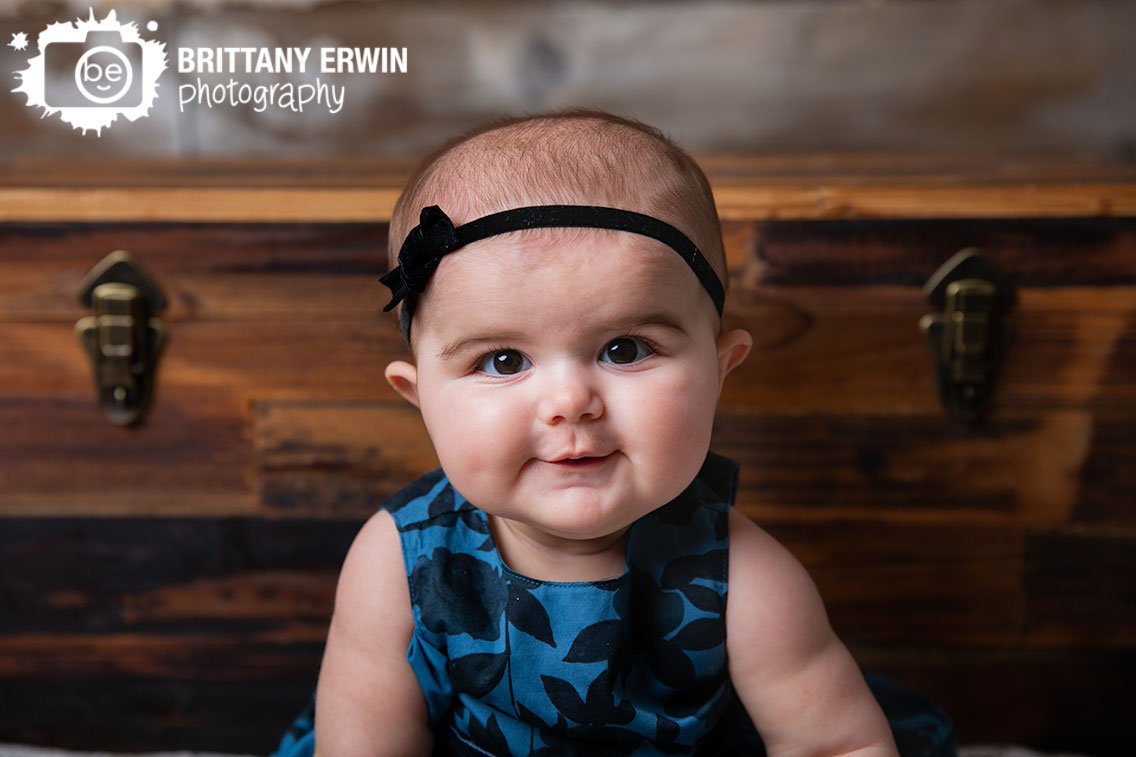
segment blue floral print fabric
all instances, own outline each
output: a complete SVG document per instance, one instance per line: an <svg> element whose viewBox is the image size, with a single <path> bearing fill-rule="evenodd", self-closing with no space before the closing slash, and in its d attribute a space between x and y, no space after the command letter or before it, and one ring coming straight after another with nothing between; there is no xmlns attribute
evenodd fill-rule
<svg viewBox="0 0 1136 757"><path fill-rule="evenodd" d="M387 503L401 534L416 629L407 655L425 695L439 747L458 753L506 755L597 754L651 755L689 754L710 740L719 722L735 720L735 698L727 675L724 615L727 584L728 511L736 490L737 465L710 454L697 478L679 497L636 522L629 532L624 575L601 582L560 583L532 580L508 569L496 549L486 516L455 491L440 469L427 475Z"/></svg>
<svg viewBox="0 0 1136 757"><path fill-rule="evenodd" d="M710 453L695 480L678 498L634 523L629 534L624 574L608 581L572 583L539 582L510 571L497 552L486 516L455 491L440 469L423 476L386 503L400 531L416 629L407 653L428 705L437 756L496 755L765 755L763 744L729 682L726 666L724 613L727 593L728 517L737 486L737 465ZM879 676L868 676L868 683L887 716L902 757L956 757L955 729L948 715L928 699ZM283 737L272 757L312 757L314 749L314 696Z"/></svg>

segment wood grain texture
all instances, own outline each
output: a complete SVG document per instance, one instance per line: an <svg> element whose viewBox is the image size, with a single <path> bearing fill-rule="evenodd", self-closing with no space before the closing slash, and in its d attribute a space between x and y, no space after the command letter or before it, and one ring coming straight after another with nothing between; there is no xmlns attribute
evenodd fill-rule
<svg viewBox="0 0 1136 757"><path fill-rule="evenodd" d="M976 431L944 420L941 416L836 414L829 412L806 415L724 410L719 413L713 445L716 450L742 463L740 506L758 520L786 518L801 521L821 521L852 513L881 520L947 524L955 522L1051 525L1070 522L1079 496L1080 470L1088 450L1089 417L1075 412L996 418ZM1111 480L1102 476L1099 486L1118 493L1125 482L1124 473L1113 472Z"/></svg>
<svg viewBox="0 0 1136 757"><path fill-rule="evenodd" d="M1027 639L1032 643L1061 647L1108 646L1125 649L1136 647L1136 534L1130 529L1097 529L1064 529L1027 532L1025 553L1026 575L1025 587Z"/></svg>
<svg viewBox="0 0 1136 757"><path fill-rule="evenodd" d="M998 165L946 164L940 157L914 158L903 171L893 167L903 161L881 156L874 159L832 156L828 163L814 162L807 180L784 159L747 159L730 156L706 156L701 159L708 169L720 215L729 220L771 218L950 218L1136 216L1136 191L1130 169L1076 161L1034 161L1033 165L1010 164L999 171ZM60 174L56 163L45 168L34 160L7 160L0 185L0 221L138 221L387 222L409 167L406 161L352 161L261 163L253 161L204 163L181 168L177 162L81 162Z"/></svg>
<svg viewBox="0 0 1136 757"><path fill-rule="evenodd" d="M1136 283L1136 227L1131 218L1018 218L1014 220L965 217L949 220L898 218L879 220L811 221L792 220L759 222L756 254L761 282L781 286L810 285L861 287L866 285L895 284L922 287L930 274L960 249L977 246L1019 288L1087 285L1107 288Z"/></svg>
<svg viewBox="0 0 1136 757"><path fill-rule="evenodd" d="M0 732L6 740L82 749L141 750L156 746L263 753L272 748L292 716L314 688L340 563L360 524L356 521L273 520L211 517L207 509L193 518L6 518L0 534L0 702Z"/></svg>
<svg viewBox="0 0 1136 757"><path fill-rule="evenodd" d="M727 407L719 412L712 447L742 463L740 507L757 520L816 522L853 515L889 522L948 524L962 520L978 523L1047 526L1078 522L1085 459L1100 454L1090 443L1093 417L1085 413L1059 412L994 419L979 430L958 426L937 415L789 414ZM315 517L364 516L406 482L438 465L417 411L401 402L273 402L258 403L253 421L254 463L261 508ZM1100 497L1124 497L1130 474L1123 467L1098 470L1091 485ZM1132 514L1124 510L1113 517L1131 523Z"/></svg>
<svg viewBox="0 0 1136 757"><path fill-rule="evenodd" d="M36 177L0 172L0 192L47 191L31 204L52 218L62 190L95 197L66 222L0 222L0 702L0 739L85 748L268 750L314 686L340 562L355 531L386 497L438 463L418 414L385 384L383 367L407 354L392 318L381 313L388 229L378 216L347 223L328 204L397 184L402 166L334 165L322 173L301 162L233 167L161 165L109 174L96 164ZM1117 166L1091 175L1051 165L1047 189L1078 186L1078 217L1061 217L1042 193L1023 201L1040 175L1021 166L896 160L891 166L819 157L708 162L719 191L738 191L723 227L732 286L724 323L753 333L755 350L725 384L712 447L742 463L739 508L787 545L814 575L835 625L866 665L932 695L954 715L966 742L1002 740L1098 755L1127 754L1114 745L1132 743L1130 682L1136 638L1132 580L1136 550L1136 216L1111 218L1097 191L1110 182L1136 187ZM936 267L969 244L981 246L1020 287L1012 343L988 420L976 428L951 423L938 405L929 349L916 324L932 308L920 289ZM171 303L162 316L170 332L152 413L139 429L113 428L95 406L91 370L71 328L86 312L75 296L86 271L114 248L130 250L164 287ZM226 198L217 213L269 222L160 222L163 190ZM138 193L144 203L97 216L109 190ZM915 188L888 201L907 217L874 218L877 199L898 187ZM284 201L266 210L265 190L311 201L294 216ZM936 191L958 197L977 188L964 205L950 206Z"/></svg>
<svg viewBox="0 0 1136 757"><path fill-rule="evenodd" d="M1002 526L979 526L961 523L925 525L831 518L825 521L807 522L765 522L766 529L800 559L818 586L835 630L850 643L936 644L943 648L1019 643L1021 638L1023 542L1021 529Z"/></svg>
<svg viewBox="0 0 1136 757"><path fill-rule="evenodd" d="M330 516L365 517L375 511L382 502L422 474L439 465L418 411L408 404L284 402L260 402L254 410L253 447L260 506L270 511Z"/></svg>
<svg viewBox="0 0 1136 757"><path fill-rule="evenodd" d="M9 569L2 579L5 611L0 619L3 643L32 644L28 634L70 634L97 648L98 634L165 635L261 634L283 641L294 636L304 641L312 625L326 624L330 614L336 574L360 522L337 520L136 516L87 518L6 518L0 540L0 555ZM6 658L0 669L6 675L25 670L17 657ZM128 666L136 664L125 657L114 664Z"/></svg>
<svg viewBox="0 0 1136 757"><path fill-rule="evenodd" d="M1136 488L1136 466L1132 465L1136 457L1136 414L1117 413L1100 417L1094 422L1089 454L1081 469L1080 493L1073 519L1078 522L1094 523L1113 527L1132 526L1136 509L1134 503Z"/></svg>
<svg viewBox="0 0 1136 757"><path fill-rule="evenodd" d="M891 645L854 645L852 651L863 668L889 676L923 693L947 709L955 723L961 744L1023 744L1047 753L1087 754L1102 757L1127 757L1136 738L1136 700L1124 692L1136 671L1136 655L1130 651L1103 651L1063 648L1022 650L1006 647L979 647L955 650L927 647Z"/></svg>
<svg viewBox="0 0 1136 757"><path fill-rule="evenodd" d="M173 750L207 751L216 753L267 754L273 750L300 707L311 696L323 644L287 645L277 652L263 643L254 649L244 642L211 645L194 655L194 664L183 665L176 674L147 676L68 672L54 675L40 674L0 679L0 693L8 714L0 728L7 742L52 746L63 749L137 753L149 751L156 745ZM244 677L219 680L201 680L186 672L225 666L245 673ZM74 659L74 650L65 643L55 642L58 656ZM172 657L177 649L186 647L185 640L171 639L165 647ZM287 671L303 656L308 664L302 676ZM244 663L251 653L259 651L255 664Z"/></svg>
<svg viewBox="0 0 1136 757"><path fill-rule="evenodd" d="M198 513L204 515L250 511L254 503L246 488L250 462L240 406L198 393L179 394L174 388L165 388L147 426L126 430L112 426L96 407L93 387L84 386L78 397L48 390L35 395L6 394L0 398L0 514L173 514Z"/></svg>
<svg viewBox="0 0 1136 757"><path fill-rule="evenodd" d="M309 281L250 276L245 280L203 286L197 316L172 305L167 320L171 338L161 360L159 392L174 386L231 388L237 393L370 399L395 397L381 376L386 363L408 355L393 320L379 314L370 278ZM834 288L736 288L726 314L726 328L747 328L755 338L754 352L726 382L723 397L726 404L793 412L939 413L931 353L917 325L920 317L935 310L917 289L890 287ZM1128 411L1136 410L1136 391L1128 367L1136 353L1135 287L1025 290L1014 318L1016 334L996 389L995 412L1053 408ZM0 324L0 353L12 358L0 364L0 383L7 392L86 394L91 386L90 366L72 331L82 311L75 306L74 321L59 310L50 322L21 317ZM278 293L282 302L261 308L256 304Z"/></svg>

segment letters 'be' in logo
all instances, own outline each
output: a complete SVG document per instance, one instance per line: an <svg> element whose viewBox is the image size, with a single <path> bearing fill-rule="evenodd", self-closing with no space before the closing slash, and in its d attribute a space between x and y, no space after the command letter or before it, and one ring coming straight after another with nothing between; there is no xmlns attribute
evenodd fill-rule
<svg viewBox="0 0 1136 757"><path fill-rule="evenodd" d="M165 46L162 42L142 40L135 24L120 24L113 9L103 20L97 20L91 9L89 19L50 24L38 37L39 55L30 59L28 68L16 73L22 84L11 91L26 94L28 106L44 108L44 116L58 113L62 120L85 133L91 129L98 135L121 115L132 121L147 115L157 95L158 78L167 66Z"/></svg>

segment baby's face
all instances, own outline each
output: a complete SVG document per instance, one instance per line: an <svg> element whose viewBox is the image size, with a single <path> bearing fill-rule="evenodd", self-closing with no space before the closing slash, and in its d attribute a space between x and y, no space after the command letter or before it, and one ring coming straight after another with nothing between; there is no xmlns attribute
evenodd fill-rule
<svg viewBox="0 0 1136 757"><path fill-rule="evenodd" d="M744 331L718 337L714 306L685 262L671 249L651 239L624 232L557 232L525 233L485 240L444 258L416 312L413 327L417 367L395 362L387 370L392 384L419 407L443 468L459 493L485 511L545 535L566 539L591 539L613 534L678 495L695 476L708 450L716 404L725 374L743 359L751 341Z"/></svg>

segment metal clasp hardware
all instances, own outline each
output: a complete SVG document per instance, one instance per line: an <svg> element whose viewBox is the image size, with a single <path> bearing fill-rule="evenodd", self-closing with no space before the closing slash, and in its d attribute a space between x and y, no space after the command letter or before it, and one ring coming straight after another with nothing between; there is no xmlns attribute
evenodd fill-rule
<svg viewBox="0 0 1136 757"><path fill-rule="evenodd" d="M924 292L933 304L943 309L943 313L924 315L919 326L928 339L934 360L940 399L951 418L973 424L982 419L989 410L996 377L1012 338L1012 332L1008 315L1016 301L1016 290L995 265L974 248L967 248L953 256L925 283Z"/></svg>
<svg viewBox="0 0 1136 757"><path fill-rule="evenodd" d="M82 318L75 324L75 332L91 360L100 408L114 424L125 426L139 423L149 407L153 395L158 357L167 339L167 331L155 314L166 308L166 298L159 287L127 252L117 251L107 256L84 278L79 295L80 302L94 309L94 316Z"/></svg>

